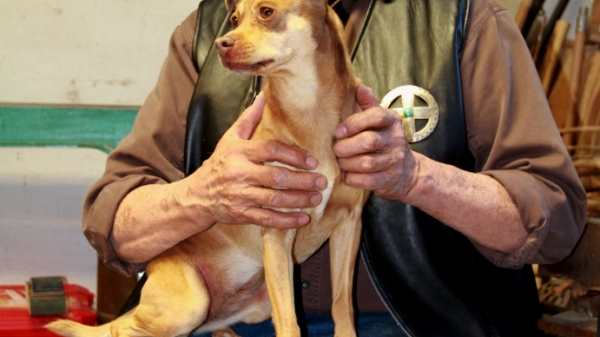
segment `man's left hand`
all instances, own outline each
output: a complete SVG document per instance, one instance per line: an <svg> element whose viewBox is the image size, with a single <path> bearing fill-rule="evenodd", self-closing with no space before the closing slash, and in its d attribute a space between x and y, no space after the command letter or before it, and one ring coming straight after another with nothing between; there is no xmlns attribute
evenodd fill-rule
<svg viewBox="0 0 600 337"><path fill-rule="evenodd" d="M372 90L361 83L357 88L356 100L363 111L350 116L339 125L336 131L337 140L334 145L334 150L343 173L342 178L345 183L352 187L371 190L380 198L401 200L413 186L417 178L418 162L408 145L401 119L394 110L381 108Z"/></svg>

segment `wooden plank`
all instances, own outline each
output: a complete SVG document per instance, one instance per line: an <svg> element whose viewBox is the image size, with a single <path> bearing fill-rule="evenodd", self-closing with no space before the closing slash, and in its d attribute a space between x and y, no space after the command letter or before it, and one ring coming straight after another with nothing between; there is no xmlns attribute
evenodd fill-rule
<svg viewBox="0 0 600 337"><path fill-rule="evenodd" d="M113 320L137 283L137 277L135 276L127 277L103 265L102 261L98 259L98 274L97 297L98 321L102 324Z"/></svg>

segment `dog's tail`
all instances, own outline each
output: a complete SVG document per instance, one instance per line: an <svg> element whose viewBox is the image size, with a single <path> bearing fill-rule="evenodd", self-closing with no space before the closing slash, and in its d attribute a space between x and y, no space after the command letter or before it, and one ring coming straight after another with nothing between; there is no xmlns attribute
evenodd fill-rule
<svg viewBox="0 0 600 337"><path fill-rule="evenodd" d="M69 320L58 320L53 322L46 325L45 328L49 330L62 336L71 337L111 337L110 326L111 328L111 322L100 326L89 326L85 325Z"/></svg>

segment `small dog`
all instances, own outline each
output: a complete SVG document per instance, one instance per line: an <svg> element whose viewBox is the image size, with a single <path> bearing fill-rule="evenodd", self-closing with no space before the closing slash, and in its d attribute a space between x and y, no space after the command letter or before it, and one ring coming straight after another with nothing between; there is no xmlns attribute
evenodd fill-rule
<svg viewBox="0 0 600 337"><path fill-rule="evenodd" d="M70 321L58 321L47 326L51 330L66 336L185 336L192 331L213 332L213 336L238 336L229 326L237 322L256 323L272 317L278 336L301 336L294 309L293 264L305 261L329 238L330 242L333 298L332 310L336 336L345 337L355 336L352 285L355 260L360 240L362 208L368 195L367 191L350 188L340 180L340 171L332 148L335 130L340 121L356 111L355 92L358 81L353 74L350 60L342 39L342 24L325 0L226 0L227 9L233 11L230 19L234 29L215 41L222 64L234 73L262 75L266 81L263 90L267 102L262 119L252 139L275 139L305 149L317 159L319 164L315 170L329 179L321 204L317 207L301 210L311 216L311 223L298 229L282 230L249 225L217 225L186 240L152 260L146 268L148 279L142 290L140 304L130 312L110 323L97 327L86 327Z"/></svg>

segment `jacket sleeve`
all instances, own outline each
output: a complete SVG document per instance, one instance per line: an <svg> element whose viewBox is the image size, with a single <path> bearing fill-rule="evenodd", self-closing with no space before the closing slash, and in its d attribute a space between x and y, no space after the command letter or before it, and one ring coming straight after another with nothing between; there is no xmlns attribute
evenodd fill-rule
<svg viewBox="0 0 600 337"><path fill-rule="evenodd" d="M127 263L119 259L110 240L110 236L116 212L120 202L128 193L138 187L148 184L163 184L182 179L183 155L186 116L198 75L194 67L191 55L192 44L197 12L193 12L174 32L170 41L168 55L163 65L156 85L139 111L130 134L123 139L114 151L108 156L105 173L88 191L84 201L82 222L84 234L107 266L128 275L141 271L145 265Z"/></svg>
<svg viewBox="0 0 600 337"><path fill-rule="evenodd" d="M476 159L476 171L493 177L504 186L518 208L521 219L529 235L523 247L513 252L499 252L475 245L482 254L496 265L515 268L528 263L553 263L562 260L572 251L584 228L586 216L586 195L558 131L550 110L535 67L520 32L506 9L496 0L473 1L479 8L472 9L487 12L471 24L461 62L467 130L471 151Z"/></svg>

